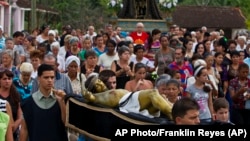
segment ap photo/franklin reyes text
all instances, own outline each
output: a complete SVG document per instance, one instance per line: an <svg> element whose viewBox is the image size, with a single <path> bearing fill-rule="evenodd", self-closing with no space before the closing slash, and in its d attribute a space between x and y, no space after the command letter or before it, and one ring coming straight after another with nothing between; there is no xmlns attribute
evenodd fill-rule
<svg viewBox="0 0 250 141"><path fill-rule="evenodd" d="M248 133L246 129L229 129L223 130L223 126L221 130L217 130L199 129L177 129L173 130L161 129L132 129L134 128L128 129L116 129L114 136L117 137L121 136L136 137L205 137L209 138L220 137L225 137L230 138L235 137L246 138Z"/></svg>

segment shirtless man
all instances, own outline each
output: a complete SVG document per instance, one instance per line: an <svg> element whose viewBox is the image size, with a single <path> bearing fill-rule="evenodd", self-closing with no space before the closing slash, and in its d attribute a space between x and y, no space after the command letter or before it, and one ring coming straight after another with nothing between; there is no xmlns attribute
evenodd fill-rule
<svg viewBox="0 0 250 141"><path fill-rule="evenodd" d="M105 84L99 79L95 76L92 76L87 79L85 86L88 90L83 91L83 95L86 100L93 103L98 104L112 108L119 107L120 111L122 111L126 113L130 113L131 112L140 114L151 118L155 117L159 117L161 112L171 119L172 119L171 114L172 107L170 103L163 98L159 93L157 89L151 89L143 90L135 92L130 92L124 89L116 89L108 90Z"/></svg>

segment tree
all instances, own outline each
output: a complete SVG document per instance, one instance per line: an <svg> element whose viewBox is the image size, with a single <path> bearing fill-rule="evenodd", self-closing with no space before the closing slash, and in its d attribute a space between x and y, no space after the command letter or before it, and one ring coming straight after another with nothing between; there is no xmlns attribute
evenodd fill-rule
<svg viewBox="0 0 250 141"><path fill-rule="evenodd" d="M60 23L58 23L58 26L66 25L68 24L72 26L74 28L86 29L89 25L93 25L97 28L102 28L104 24L106 21L105 20L107 16L106 15L105 8L102 3L102 0L94 0L96 1L90 0L53 0L55 1L53 5L53 7L59 11L60 15Z"/></svg>

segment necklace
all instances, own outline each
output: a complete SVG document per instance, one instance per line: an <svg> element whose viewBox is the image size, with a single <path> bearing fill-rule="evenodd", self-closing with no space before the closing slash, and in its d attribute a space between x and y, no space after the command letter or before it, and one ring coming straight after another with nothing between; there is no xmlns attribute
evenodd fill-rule
<svg viewBox="0 0 250 141"><path fill-rule="evenodd" d="M30 84L32 84L32 81L29 80L26 84L24 84L21 78L17 81L18 83L18 85L25 89L28 89ZM29 82L30 82L30 83L29 84Z"/></svg>

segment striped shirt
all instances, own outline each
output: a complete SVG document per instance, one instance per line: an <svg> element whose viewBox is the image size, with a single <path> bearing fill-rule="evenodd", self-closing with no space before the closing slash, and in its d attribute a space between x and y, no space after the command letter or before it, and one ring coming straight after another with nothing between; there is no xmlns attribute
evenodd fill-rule
<svg viewBox="0 0 250 141"><path fill-rule="evenodd" d="M7 112L6 108L7 100L0 99L0 110L1 112L5 112L6 113Z"/></svg>

